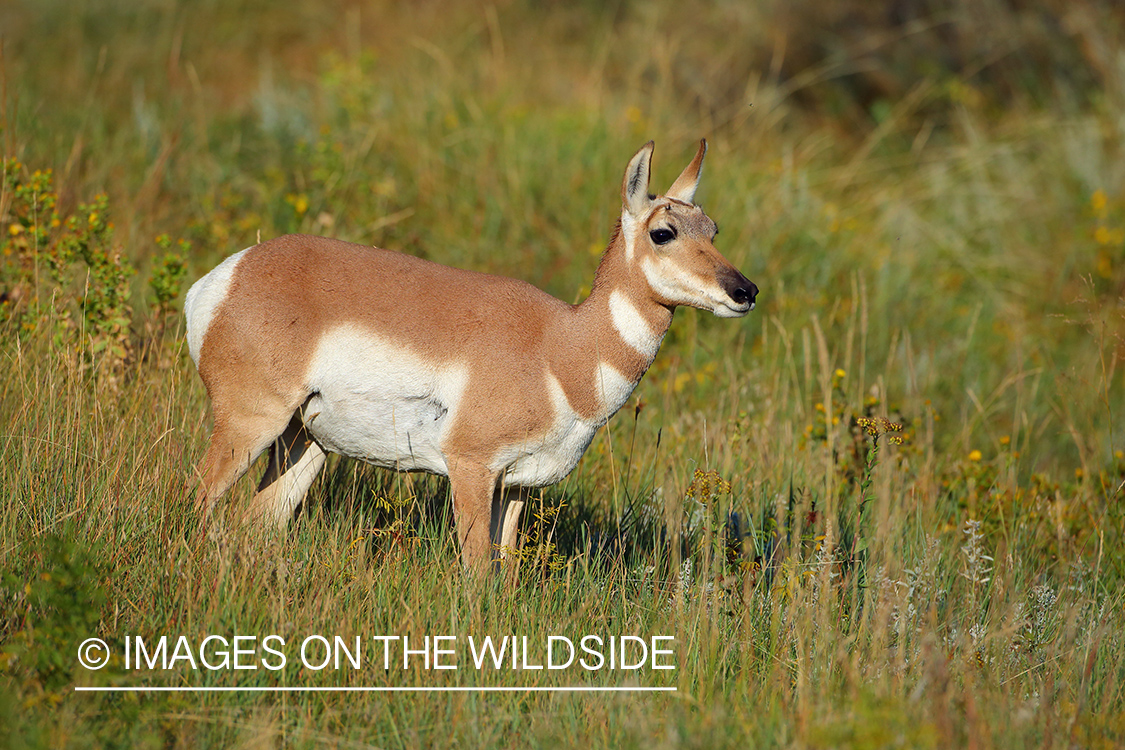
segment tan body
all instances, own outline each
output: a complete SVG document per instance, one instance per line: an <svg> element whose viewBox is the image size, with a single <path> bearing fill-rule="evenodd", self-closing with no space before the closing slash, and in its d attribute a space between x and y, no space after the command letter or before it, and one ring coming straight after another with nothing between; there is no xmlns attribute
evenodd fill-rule
<svg viewBox="0 0 1125 750"><path fill-rule="evenodd" d="M212 400L215 427L201 470L206 511L268 446L272 457L250 512L283 523L290 519L329 452L337 452L393 469L449 475L457 524L466 562L490 560L493 542L511 547L520 503L503 523L503 489L537 487L557 482L572 470L599 428L621 407L653 360L677 304L689 304L731 317L747 313L758 290L713 249L714 223L690 202L698 181L705 144L666 198L650 199L647 193L650 143L635 156L625 177L623 220L600 265L591 296L578 306L564 303L522 281L450 268L403 254L323 238L291 235L277 238L234 255L192 287L186 303L189 348Z"/></svg>

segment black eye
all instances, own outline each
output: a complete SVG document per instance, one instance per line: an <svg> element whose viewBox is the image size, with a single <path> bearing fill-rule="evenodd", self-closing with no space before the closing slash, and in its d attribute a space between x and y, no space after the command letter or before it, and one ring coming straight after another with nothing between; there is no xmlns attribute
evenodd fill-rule
<svg viewBox="0 0 1125 750"><path fill-rule="evenodd" d="M665 245L676 237L675 231L671 229L662 228L651 231L649 236L656 245Z"/></svg>

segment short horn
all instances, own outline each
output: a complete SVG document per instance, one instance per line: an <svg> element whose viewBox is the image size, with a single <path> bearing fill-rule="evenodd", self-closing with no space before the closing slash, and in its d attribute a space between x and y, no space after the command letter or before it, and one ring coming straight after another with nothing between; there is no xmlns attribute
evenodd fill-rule
<svg viewBox="0 0 1125 750"><path fill-rule="evenodd" d="M701 177L703 160L707 150L707 144L705 139L701 139L698 151L692 162L688 165L674 183L666 194L667 197L693 204L695 194Z"/></svg>

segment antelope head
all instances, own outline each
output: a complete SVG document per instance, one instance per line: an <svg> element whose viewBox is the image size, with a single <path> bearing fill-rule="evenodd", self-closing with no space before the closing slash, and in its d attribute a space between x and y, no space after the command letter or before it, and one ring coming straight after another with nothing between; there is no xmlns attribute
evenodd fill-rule
<svg viewBox="0 0 1125 750"><path fill-rule="evenodd" d="M655 301L669 308L682 305L710 311L720 317L742 317L754 308L758 288L731 264L714 246L717 226L693 200L701 176L703 160L707 149L705 140L701 140L698 152L665 195L650 195L649 190L650 167L654 144L650 141L633 156L626 170L622 188L623 206L621 224L628 262L642 271Z"/></svg>

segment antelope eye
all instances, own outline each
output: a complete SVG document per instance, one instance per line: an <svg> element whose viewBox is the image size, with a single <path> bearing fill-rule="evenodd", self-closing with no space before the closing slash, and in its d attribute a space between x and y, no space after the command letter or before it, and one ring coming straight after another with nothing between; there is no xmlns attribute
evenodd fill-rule
<svg viewBox="0 0 1125 750"><path fill-rule="evenodd" d="M660 228L650 232L650 237L656 245L665 245L676 237L675 231L667 228Z"/></svg>

